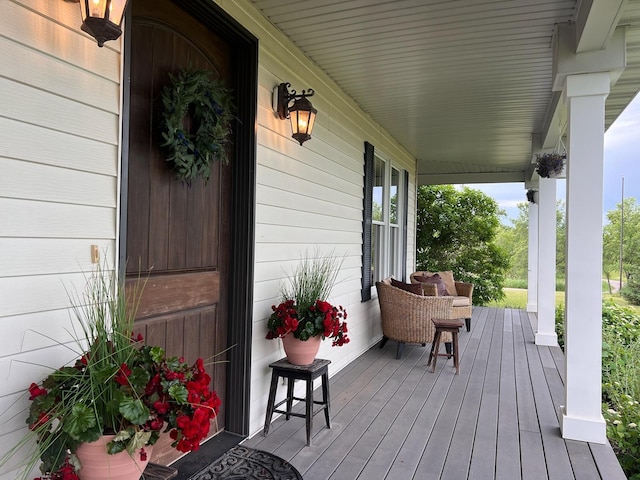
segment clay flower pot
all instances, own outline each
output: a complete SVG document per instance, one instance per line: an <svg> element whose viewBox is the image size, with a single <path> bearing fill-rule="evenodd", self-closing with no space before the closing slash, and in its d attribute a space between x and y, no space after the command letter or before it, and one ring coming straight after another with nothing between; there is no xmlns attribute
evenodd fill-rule
<svg viewBox="0 0 640 480"><path fill-rule="evenodd" d="M322 339L321 335L314 336L305 341L300 340L296 338L290 333L282 338L283 345L288 362L295 365L310 365L314 360L319 350Z"/></svg>
<svg viewBox="0 0 640 480"><path fill-rule="evenodd" d="M145 446L143 455L140 450L137 450L134 455L130 455L126 450L116 454L111 455L107 453L107 444L116 436L112 435L104 435L95 442L81 444L77 449L76 455L80 461L82 466L78 473L80 480L108 480L112 479L127 480L139 480L141 477L151 457L153 446Z"/></svg>

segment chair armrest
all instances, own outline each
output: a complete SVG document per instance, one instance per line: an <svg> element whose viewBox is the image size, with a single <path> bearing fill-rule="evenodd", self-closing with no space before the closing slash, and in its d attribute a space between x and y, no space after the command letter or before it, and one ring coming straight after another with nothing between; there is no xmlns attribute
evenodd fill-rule
<svg viewBox="0 0 640 480"><path fill-rule="evenodd" d="M472 283L460 282L456 281L455 284L458 295L467 297L471 300L472 296L474 286Z"/></svg>

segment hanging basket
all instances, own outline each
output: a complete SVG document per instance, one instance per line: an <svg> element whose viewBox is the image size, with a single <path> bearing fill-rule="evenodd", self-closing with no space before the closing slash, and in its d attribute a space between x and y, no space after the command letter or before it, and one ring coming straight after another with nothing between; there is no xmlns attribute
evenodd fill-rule
<svg viewBox="0 0 640 480"><path fill-rule="evenodd" d="M561 175L564 169L566 156L565 154L553 153L546 153L541 155L537 155L536 171L541 178L552 178Z"/></svg>
<svg viewBox="0 0 640 480"><path fill-rule="evenodd" d="M288 334L282 338L283 346L288 362L294 365L310 365L316 357L322 341L322 336L319 335L310 337L307 341L303 341L294 337L293 334Z"/></svg>
<svg viewBox="0 0 640 480"><path fill-rule="evenodd" d="M107 444L116 437L113 435L104 435L95 442L80 444L75 452L81 464L81 468L78 472L79 480L108 480L112 479L127 480L139 480L141 477L151 457L153 446L145 446L143 453L140 448L132 455L125 451L114 454L107 454Z"/></svg>

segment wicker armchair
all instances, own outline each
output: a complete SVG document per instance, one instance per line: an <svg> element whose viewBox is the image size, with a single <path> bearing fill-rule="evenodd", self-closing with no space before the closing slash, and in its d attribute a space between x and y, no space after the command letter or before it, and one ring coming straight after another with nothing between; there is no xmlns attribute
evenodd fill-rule
<svg viewBox="0 0 640 480"><path fill-rule="evenodd" d="M472 297L474 285L470 283L455 281L455 286L457 293L457 297L452 297L454 300L452 312L448 318L463 319L465 320L466 331L470 331L472 312ZM437 296L437 286L434 284L422 283L424 295L433 296ZM417 271L410 275L410 281L413 283L420 283L413 277L426 275L430 272Z"/></svg>
<svg viewBox="0 0 640 480"><path fill-rule="evenodd" d="M419 296L382 282L376 282L382 322L383 338L380 344L380 348L384 347L389 338L398 342L396 357L400 359L405 343L418 343L424 346L432 342L435 332L435 328L431 320L435 318L450 318L454 297ZM451 349L451 334L445 333L442 338L448 353Z"/></svg>

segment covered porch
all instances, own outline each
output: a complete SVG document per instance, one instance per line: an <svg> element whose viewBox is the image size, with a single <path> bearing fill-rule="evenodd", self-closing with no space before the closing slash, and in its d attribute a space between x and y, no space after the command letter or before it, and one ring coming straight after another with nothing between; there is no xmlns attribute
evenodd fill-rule
<svg viewBox="0 0 640 480"><path fill-rule="evenodd" d="M560 431L558 405L562 404L564 396L564 355L557 346L536 346L534 332L536 315L522 310L474 307L471 332L462 331L460 338L461 372L457 377L451 361L438 361L435 374L427 368L428 348L408 346L400 360L396 359L393 344L381 349L376 345L330 379L332 429L325 428L322 415L316 416L311 447L305 447L305 421L295 417L287 422L281 417L275 420L267 437L260 433L244 442L246 446L272 452L290 462L308 480L335 479L452 479L536 479L625 479L610 444L589 443L563 439Z"/></svg>

